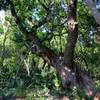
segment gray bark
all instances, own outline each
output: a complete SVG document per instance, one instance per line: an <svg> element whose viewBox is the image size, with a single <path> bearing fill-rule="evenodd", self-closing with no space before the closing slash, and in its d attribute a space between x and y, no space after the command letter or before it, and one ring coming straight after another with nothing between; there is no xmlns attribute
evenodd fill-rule
<svg viewBox="0 0 100 100"><path fill-rule="evenodd" d="M91 0L84 0L85 3L91 12L97 24L98 23L100 26L100 13L96 8L96 7L95 3Z"/></svg>

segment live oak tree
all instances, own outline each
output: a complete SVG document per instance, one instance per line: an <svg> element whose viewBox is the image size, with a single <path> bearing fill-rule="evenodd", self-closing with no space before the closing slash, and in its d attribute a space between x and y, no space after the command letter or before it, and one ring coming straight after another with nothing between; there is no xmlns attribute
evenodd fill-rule
<svg viewBox="0 0 100 100"><path fill-rule="evenodd" d="M78 36L78 30L77 11L77 5L78 1L76 0L69 0L65 1L68 3L67 9L68 7L68 11L64 12L65 13L64 17L66 17L67 21L66 21L62 24L61 22L60 25L59 25L52 22L53 18L50 17L55 15L54 14L56 8L54 7L54 3L50 0L47 5L41 0L37 0L36 4L33 1L33 5L40 4L45 13L44 12L43 19L38 21L38 23L32 23L32 16L27 18L27 20L26 21L25 17L28 17L23 14L24 10L28 11L32 10L32 7L30 6L31 0L29 1L30 3L18 0L17 1L11 0L7 0L5 5L10 5L5 9L9 9L11 10L11 14L18 28L25 36L30 42L31 44L31 52L41 57L51 66L55 68L61 78L62 84L65 89L69 89L68 88L72 89L76 86L79 86L79 88L85 90L86 94L89 96L94 96L95 94L95 92L92 79L82 70L81 71L80 65L76 62L75 57L75 46ZM60 26L61 28L66 27L68 34L66 37L66 42L64 51L61 54L56 52L55 51L44 44L43 41L47 39L51 40L52 39L54 34L53 33L57 26ZM100 14L98 10L96 9L95 4L91 1L93 0L84 0L85 3L92 13L93 16L97 23L100 24ZM43 36L43 40L38 36L38 28L43 27L41 26L46 25L47 22L50 22L51 20L51 23L55 24L54 26L49 23L51 25L51 29L50 32L47 33L45 39ZM68 24L65 26L62 25L66 23ZM56 17L59 18L59 16L63 16L64 15L60 15ZM20 11L20 9L21 5L24 9L22 7ZM24 6L27 6L25 10L25 8ZM59 6L59 2L57 6ZM60 20L62 19L58 19L56 20ZM37 19L35 20L38 20L38 16ZM56 1L57 0L53 1L56 2ZM23 4L27 3L26 4L26 5ZM43 30L46 31L46 30L47 29ZM22 9L23 11L21 11Z"/></svg>

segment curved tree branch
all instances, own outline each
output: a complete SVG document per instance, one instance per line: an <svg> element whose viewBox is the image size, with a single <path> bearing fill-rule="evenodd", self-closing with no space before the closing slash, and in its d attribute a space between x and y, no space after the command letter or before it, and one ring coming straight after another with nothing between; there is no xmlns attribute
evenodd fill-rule
<svg viewBox="0 0 100 100"><path fill-rule="evenodd" d="M21 31L23 33L27 36L26 37L30 38L33 44L31 45L33 45L31 49L32 52L40 56L51 65L57 69L56 66L57 68L57 63L58 61L57 60L59 59L59 55L58 55L48 48L46 46L42 45L41 41L36 35L36 33L33 28L31 31L32 32L28 32L24 26L23 28L22 22L19 17L18 17L16 12L12 1L10 0L8 0L8 1L10 5L10 7L11 13L16 23L16 24Z"/></svg>

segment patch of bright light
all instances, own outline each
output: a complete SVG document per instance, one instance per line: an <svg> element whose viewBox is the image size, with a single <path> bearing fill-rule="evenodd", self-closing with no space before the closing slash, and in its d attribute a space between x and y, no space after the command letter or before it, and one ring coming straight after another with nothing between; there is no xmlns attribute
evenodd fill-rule
<svg viewBox="0 0 100 100"><path fill-rule="evenodd" d="M100 4L98 5L96 5L96 9L100 9Z"/></svg>
<svg viewBox="0 0 100 100"><path fill-rule="evenodd" d="M6 11L2 10L0 12L0 23L3 24L4 24L5 20L5 12Z"/></svg>

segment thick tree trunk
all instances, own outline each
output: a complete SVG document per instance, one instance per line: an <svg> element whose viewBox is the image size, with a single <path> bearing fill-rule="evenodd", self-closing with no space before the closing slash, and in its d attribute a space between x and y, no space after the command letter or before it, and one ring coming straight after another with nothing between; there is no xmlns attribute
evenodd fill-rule
<svg viewBox="0 0 100 100"><path fill-rule="evenodd" d="M68 32L67 43L65 49L64 56L64 60L63 64L65 65L63 65L60 73L63 85L66 89L66 87L73 88L75 86L79 85L80 88L85 88L86 93L87 95L91 95L95 94L93 92L94 90L92 82L90 78L86 75L85 74L84 72L80 72L82 71L78 68L80 67L74 64L74 53L75 45L77 40L78 34L78 25L76 21L76 16L77 4L77 0L68 0Z"/></svg>
<svg viewBox="0 0 100 100"><path fill-rule="evenodd" d="M62 81L63 87L67 89L68 88L72 89L73 87L77 85L76 76L75 70L76 70L75 68L73 59L74 55L74 50L77 38L78 32L78 26L76 20L76 14L77 0L68 0L68 30L67 43L65 47L64 56L64 60L61 67L60 74Z"/></svg>
<svg viewBox="0 0 100 100"><path fill-rule="evenodd" d="M64 64L72 68L73 64L74 50L77 38L78 34L78 25L76 21L76 12L77 4L77 0L68 0L68 32L67 43L65 48L64 57Z"/></svg>

